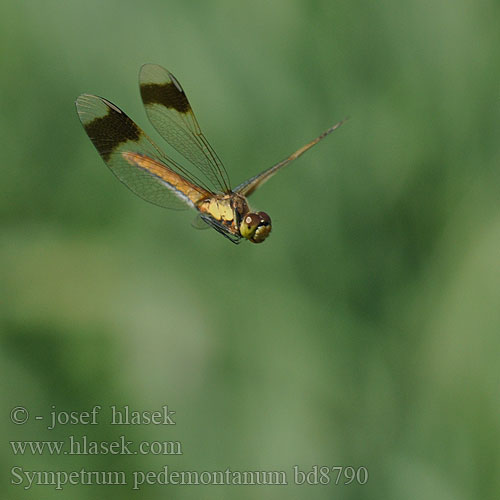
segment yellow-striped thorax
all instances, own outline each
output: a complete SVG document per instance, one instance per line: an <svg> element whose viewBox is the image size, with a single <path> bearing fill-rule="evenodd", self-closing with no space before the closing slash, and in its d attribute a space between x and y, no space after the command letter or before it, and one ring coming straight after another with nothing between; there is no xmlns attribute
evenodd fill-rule
<svg viewBox="0 0 500 500"><path fill-rule="evenodd" d="M246 197L233 192L228 194L213 196L202 199L197 205L198 210L202 213L208 214L223 225L233 234L238 234L243 237L254 243L260 243L264 241L270 233L272 228L271 220L268 214L264 212L251 212Z"/></svg>

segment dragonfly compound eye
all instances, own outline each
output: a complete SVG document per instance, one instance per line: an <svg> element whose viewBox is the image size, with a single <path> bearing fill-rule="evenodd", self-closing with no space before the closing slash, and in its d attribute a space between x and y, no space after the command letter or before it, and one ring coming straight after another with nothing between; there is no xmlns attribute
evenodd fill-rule
<svg viewBox="0 0 500 500"><path fill-rule="evenodd" d="M267 237L271 230L271 218L264 212L253 213L249 212L244 216L240 226L240 234L245 238L255 243L262 243Z"/></svg>
<svg viewBox="0 0 500 500"><path fill-rule="evenodd" d="M259 222L255 231L253 235L250 240L255 243L261 243L267 238L271 231L272 227L271 220L268 214L264 212L258 212L257 215L259 218Z"/></svg>
<svg viewBox="0 0 500 500"><path fill-rule="evenodd" d="M240 232L243 237L248 239L252 238L260 222L260 218L258 214L249 212L244 216L242 221L240 225Z"/></svg>

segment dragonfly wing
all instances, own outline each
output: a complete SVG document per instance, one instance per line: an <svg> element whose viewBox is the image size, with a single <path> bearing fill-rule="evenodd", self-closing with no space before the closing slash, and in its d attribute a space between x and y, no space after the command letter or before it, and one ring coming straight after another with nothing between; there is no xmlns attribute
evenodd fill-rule
<svg viewBox="0 0 500 500"><path fill-rule="evenodd" d="M324 138L343 124L346 120L339 122L328 129L315 139L298 150L285 159L244 182L235 188L233 191L244 196L249 196L261 185L267 181L281 169L299 157Z"/></svg>
<svg viewBox="0 0 500 500"><path fill-rule="evenodd" d="M203 176L216 191L230 192L230 184L228 175L222 163L202 132L182 87L173 75L167 70L159 65L145 64L140 71L139 78L141 97L148 117L154 127L167 142L196 167Z"/></svg>
<svg viewBox="0 0 500 500"><path fill-rule="evenodd" d="M83 93L76 101L77 112L84 128L102 158L116 177L138 196L149 202L162 207L176 209L194 208L194 204L211 193L199 186L186 170L163 154L131 119L115 105L103 98Z"/></svg>

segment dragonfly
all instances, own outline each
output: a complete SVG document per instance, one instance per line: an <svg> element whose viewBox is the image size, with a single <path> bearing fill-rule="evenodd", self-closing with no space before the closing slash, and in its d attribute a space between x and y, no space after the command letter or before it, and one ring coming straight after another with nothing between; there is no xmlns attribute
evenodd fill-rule
<svg viewBox="0 0 500 500"><path fill-rule="evenodd" d="M187 168L168 156L119 108L105 98L89 94L81 94L76 101L77 113L87 134L103 160L117 178L134 193L150 203L169 209L194 209L197 213L196 227L211 227L237 245L245 239L257 244L265 241L272 229L271 217L263 211L252 211L247 198L281 169L299 157L343 124L345 120L340 121L283 160L248 179L232 190L226 169L217 154L203 134L183 88L173 74L161 66L154 64L145 64L140 69L139 82L142 101L149 120L158 133L191 165Z"/></svg>

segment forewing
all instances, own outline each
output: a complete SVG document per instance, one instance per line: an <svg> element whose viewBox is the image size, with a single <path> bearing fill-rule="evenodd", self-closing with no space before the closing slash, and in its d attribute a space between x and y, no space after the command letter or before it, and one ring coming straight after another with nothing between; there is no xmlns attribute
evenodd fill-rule
<svg viewBox="0 0 500 500"><path fill-rule="evenodd" d="M181 86L174 76L167 70L160 66L152 64L144 64L140 70L139 81L142 100L148 117L152 124L164 139L199 170L216 191L230 192L230 182L226 171L221 161L201 131L188 100Z"/></svg>
<svg viewBox="0 0 500 500"><path fill-rule="evenodd" d="M210 193L197 185L196 181L178 164L164 155L129 117L115 105L103 98L83 93L76 101L77 112L86 132L104 161L117 178L132 191L146 201L165 208L178 209L193 208L196 198L200 199ZM191 196L186 196L179 186L189 186Z"/></svg>

